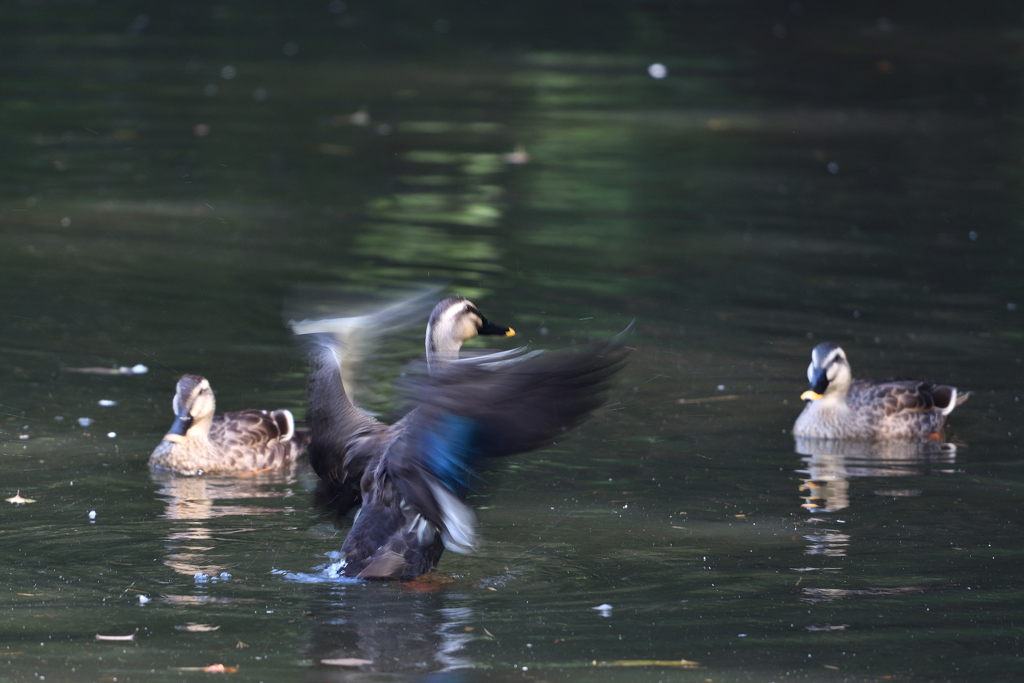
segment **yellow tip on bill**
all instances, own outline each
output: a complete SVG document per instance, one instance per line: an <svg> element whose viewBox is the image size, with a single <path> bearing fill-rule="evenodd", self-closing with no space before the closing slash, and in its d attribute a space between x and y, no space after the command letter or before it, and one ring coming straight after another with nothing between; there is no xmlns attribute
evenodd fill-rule
<svg viewBox="0 0 1024 683"><path fill-rule="evenodd" d="M507 332L505 334L506 337L512 337L516 334L514 329L510 328L509 328Z"/></svg>
<svg viewBox="0 0 1024 683"><path fill-rule="evenodd" d="M807 390L800 395L801 400L809 401L813 401L818 400L822 398L822 394L820 394L810 390Z"/></svg>

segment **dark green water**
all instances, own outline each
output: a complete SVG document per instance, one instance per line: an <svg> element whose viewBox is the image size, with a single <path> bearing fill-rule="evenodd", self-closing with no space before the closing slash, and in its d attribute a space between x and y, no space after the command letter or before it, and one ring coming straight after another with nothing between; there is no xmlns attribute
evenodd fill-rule
<svg viewBox="0 0 1024 683"><path fill-rule="evenodd" d="M0 10L0 471L4 498L19 492L34 504L0 506L0 680L203 680L195 669L219 662L238 669L232 680L640 681L1013 680L1023 675L1024 572L1021 378L1024 371L1021 103L1023 20L1016 5L881 8L869 4L834 16L798 3L539 5L358 3L339 4L10 3ZM440 280L537 347L557 347L612 334L637 317L636 352L606 408L563 443L494 466L476 499L485 551L472 557L448 553L427 586L333 583L322 571L345 536L311 511L308 470L241 479L151 477L145 460L169 425L173 383L184 372L203 373L218 391L218 409L303 407L305 360L282 323L282 310L322 286L360 303L424 282ZM790 435L812 346L826 338L843 346L858 377L903 375L945 381L974 393L950 420L953 449L798 452ZM394 338L369 397L379 411L393 409L389 380L423 349L420 329ZM80 375L64 368L140 364L151 370L138 376ZM621 665L623 659L698 661L699 669ZM354 671L320 664L342 656L374 660ZM96 642L95 636L136 633L136 642ZM518 143L531 155L527 164L506 163ZM667 66L666 79L647 75L653 61Z"/></svg>

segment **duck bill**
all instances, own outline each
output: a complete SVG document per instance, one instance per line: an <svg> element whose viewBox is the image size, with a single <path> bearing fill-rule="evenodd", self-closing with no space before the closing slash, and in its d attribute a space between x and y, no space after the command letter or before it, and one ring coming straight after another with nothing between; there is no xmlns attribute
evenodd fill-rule
<svg viewBox="0 0 1024 683"><path fill-rule="evenodd" d="M811 377L811 390L803 393L800 397L808 401L808 394L812 394L809 400L816 400L822 396L828 387L828 372L823 368L820 370L816 370Z"/></svg>
<svg viewBox="0 0 1024 683"><path fill-rule="evenodd" d="M488 319L483 319L482 324L478 327L478 335L493 335L509 337L515 336L515 332L513 328L499 326L492 323Z"/></svg>
<svg viewBox="0 0 1024 683"><path fill-rule="evenodd" d="M809 390L804 392L800 396L801 400L808 401L813 401L818 400L822 398L822 394Z"/></svg>
<svg viewBox="0 0 1024 683"><path fill-rule="evenodd" d="M185 441L187 432L192 423L192 417L186 408L177 417L169 430L165 435L163 439L177 443L181 443Z"/></svg>

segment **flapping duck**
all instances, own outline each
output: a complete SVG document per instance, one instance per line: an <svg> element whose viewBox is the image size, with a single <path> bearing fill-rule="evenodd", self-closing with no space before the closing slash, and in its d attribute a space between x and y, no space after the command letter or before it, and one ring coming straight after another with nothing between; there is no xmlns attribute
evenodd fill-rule
<svg viewBox="0 0 1024 683"><path fill-rule="evenodd" d="M462 342L478 335L513 336L514 330L489 322L472 302L457 295L440 300L429 317L426 336L427 372L407 381L403 388L412 410L391 426L372 418L354 405L343 386L342 367L345 345L329 334L315 334L309 383L310 462L322 481L317 494L318 501L342 515L357 504L362 506L342 547L344 575L360 578L412 578L434 570L445 548L464 553L476 548L475 515L464 501L476 470L485 459L524 452L544 446L553 437L581 422L604 401L603 393L612 375L622 367L629 352L620 336L605 342L558 352L514 350L460 359ZM302 334L302 323L293 328Z"/></svg>

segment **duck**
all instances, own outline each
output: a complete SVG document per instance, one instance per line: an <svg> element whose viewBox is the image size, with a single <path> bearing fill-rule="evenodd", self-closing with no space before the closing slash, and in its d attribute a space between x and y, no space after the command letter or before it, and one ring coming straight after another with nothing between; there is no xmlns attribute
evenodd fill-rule
<svg viewBox="0 0 1024 683"><path fill-rule="evenodd" d="M610 378L622 368L629 353L622 336L556 353L522 348L477 355L459 355L464 342L479 335L514 336L514 329L489 322L469 299L454 294L439 301L430 313L425 336L426 362L407 374L400 388L410 409L392 425L381 422L355 405L344 387L342 368L347 346L332 334L313 332L308 389L309 461L321 481L316 492L316 505L341 517L359 507L342 547L339 574L350 578L412 580L435 569L445 549L469 554L478 548L475 513L465 502L467 493L481 481L476 471L486 460L540 448L584 420L604 402ZM312 324L304 330L325 329L324 325Z"/></svg>
<svg viewBox="0 0 1024 683"><path fill-rule="evenodd" d="M172 404L176 419L149 458L149 468L156 470L165 470L177 475L192 476L207 474L237 474L257 472L282 467L292 463L302 455L309 441L309 430L296 429L294 415L288 410L247 410L215 415L215 397L209 381L200 375L186 374L178 381Z"/></svg>
<svg viewBox="0 0 1024 683"><path fill-rule="evenodd" d="M941 440L942 431L951 412L969 398L970 393L960 393L956 387L902 378L876 381L868 379L853 380L850 365L843 349L830 342L824 342L814 347L807 373L811 388L800 396L807 402L792 429L794 437L801 439L872 440Z"/></svg>

